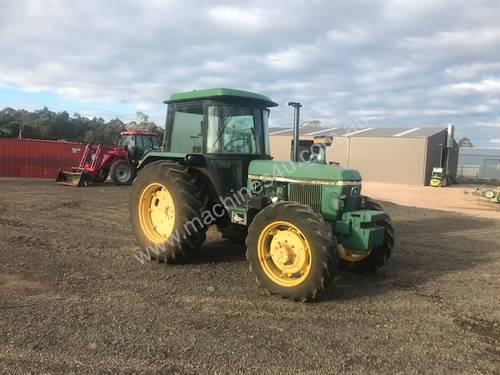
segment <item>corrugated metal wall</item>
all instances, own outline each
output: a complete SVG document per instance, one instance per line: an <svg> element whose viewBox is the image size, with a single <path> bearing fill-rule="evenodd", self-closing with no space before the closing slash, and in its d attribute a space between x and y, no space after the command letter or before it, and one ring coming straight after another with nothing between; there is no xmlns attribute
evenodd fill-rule
<svg viewBox="0 0 500 375"><path fill-rule="evenodd" d="M331 156L335 156L335 152L340 152L341 155L347 154L348 161L346 167L360 171L364 181L374 182L404 184L419 185L424 185L424 166L425 144L426 138L395 138L389 137L385 138L371 137L352 137L347 139L347 150L335 149L333 147ZM332 144L335 146L335 138ZM340 159L336 157L333 159Z"/></svg>
<svg viewBox="0 0 500 375"><path fill-rule="evenodd" d="M78 166L85 147L83 143L51 141L28 139L0 138L0 176L5 177L22 177L55 178L59 168L69 169L73 166Z"/></svg>
<svg viewBox="0 0 500 375"><path fill-rule="evenodd" d="M446 139L446 128L432 138L427 159L426 141L430 137L418 137L414 138L408 137L334 137L332 146L327 148L327 160L338 163L342 166L358 170L363 175L363 181L419 185L428 185L433 166L438 166L441 147L435 145L439 142L443 143ZM271 137L271 152L275 160L290 160L290 152L292 135L276 135ZM301 136L301 139L313 139L313 137Z"/></svg>

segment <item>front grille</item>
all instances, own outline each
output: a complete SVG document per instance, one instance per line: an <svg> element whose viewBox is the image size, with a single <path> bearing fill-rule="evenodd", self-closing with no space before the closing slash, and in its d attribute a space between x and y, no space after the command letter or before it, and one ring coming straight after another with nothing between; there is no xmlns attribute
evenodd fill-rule
<svg viewBox="0 0 500 375"><path fill-rule="evenodd" d="M299 203L310 206L316 211L319 212L321 211L321 185L313 185L295 184L291 183L290 186L290 201L298 202Z"/></svg>

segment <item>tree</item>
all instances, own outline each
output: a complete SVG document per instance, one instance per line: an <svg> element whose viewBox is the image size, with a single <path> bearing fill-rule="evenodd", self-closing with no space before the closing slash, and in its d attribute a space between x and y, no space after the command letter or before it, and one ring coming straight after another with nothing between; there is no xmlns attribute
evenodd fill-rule
<svg viewBox="0 0 500 375"><path fill-rule="evenodd" d="M60 139L90 143L101 143L109 145L113 144L121 131L125 130L126 126L124 122L117 118L111 120L107 122L104 119L95 117L91 119L76 113L72 116L66 111L57 113L45 108L31 112L22 109L18 110L11 108L5 108L0 111L0 136L16 137L21 130L24 137L28 138L57 140ZM153 122L149 121L149 116L139 111L138 116L139 123L133 123L140 129L157 131L160 135L162 133L161 129Z"/></svg>
<svg viewBox="0 0 500 375"><path fill-rule="evenodd" d="M136 114L137 119L126 124L126 128L129 130L140 130L156 132L156 133L161 134L163 133L163 129L157 126L154 122L150 121L149 120L149 116L143 112L138 111Z"/></svg>
<svg viewBox="0 0 500 375"><path fill-rule="evenodd" d="M472 143L467 137L463 137L458 143L459 148L472 148L474 147Z"/></svg>
<svg viewBox="0 0 500 375"><path fill-rule="evenodd" d="M137 121L140 123L148 123L149 121L149 116L143 112L141 111L137 111L136 113Z"/></svg>

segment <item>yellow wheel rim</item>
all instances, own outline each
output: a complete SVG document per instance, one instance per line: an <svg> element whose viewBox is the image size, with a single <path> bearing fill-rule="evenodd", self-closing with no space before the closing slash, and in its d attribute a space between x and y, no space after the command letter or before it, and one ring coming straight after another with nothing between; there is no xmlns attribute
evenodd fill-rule
<svg viewBox="0 0 500 375"><path fill-rule="evenodd" d="M264 228L259 237L258 244L258 258L261 266L267 277L271 279L274 283L287 287L293 287L302 283L307 277L311 268L311 249L306 238L300 229L293 224L283 221L277 221L269 224Z"/></svg>
<svg viewBox="0 0 500 375"><path fill-rule="evenodd" d="M340 258L346 261L355 262L357 262L362 260L369 256L370 252L371 254L371 249L367 250L367 251L362 253L353 251L344 247L343 245L339 244L338 245L338 251Z"/></svg>
<svg viewBox="0 0 500 375"><path fill-rule="evenodd" d="M162 243L170 236L173 230L175 222L175 208L172 196L168 190L164 185L157 183L152 183L144 188L141 194L139 204L139 219L142 230L146 237L153 243Z"/></svg>

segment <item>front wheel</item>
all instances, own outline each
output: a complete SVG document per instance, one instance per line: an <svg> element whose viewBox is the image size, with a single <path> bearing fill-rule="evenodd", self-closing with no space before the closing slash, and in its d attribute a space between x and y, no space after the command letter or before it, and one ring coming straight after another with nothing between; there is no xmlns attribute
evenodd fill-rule
<svg viewBox="0 0 500 375"><path fill-rule="evenodd" d="M329 225L324 221L322 217L307 206L291 202L279 202L265 208L257 214L249 227L246 243L247 247L246 256L249 262L251 272L255 275L257 283L263 287L269 294L276 294L289 299L303 302L315 299L324 291L333 279L338 263L338 254L336 248L336 240Z"/></svg>

